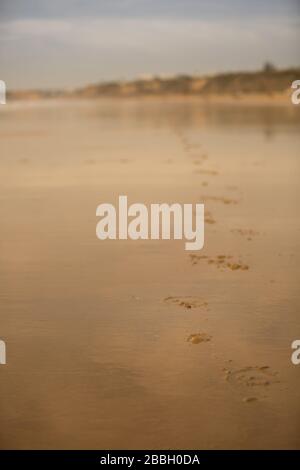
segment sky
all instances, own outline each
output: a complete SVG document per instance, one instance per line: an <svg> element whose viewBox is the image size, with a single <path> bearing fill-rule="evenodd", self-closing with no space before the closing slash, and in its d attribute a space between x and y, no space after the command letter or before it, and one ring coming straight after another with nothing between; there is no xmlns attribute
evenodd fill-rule
<svg viewBox="0 0 300 470"><path fill-rule="evenodd" d="M300 0L50 0L0 0L0 79L5 81L8 89L51 88L72 88L109 80L125 80L152 75L168 76L175 74L211 74L219 72L260 69L267 60L279 67L300 66Z"/></svg>

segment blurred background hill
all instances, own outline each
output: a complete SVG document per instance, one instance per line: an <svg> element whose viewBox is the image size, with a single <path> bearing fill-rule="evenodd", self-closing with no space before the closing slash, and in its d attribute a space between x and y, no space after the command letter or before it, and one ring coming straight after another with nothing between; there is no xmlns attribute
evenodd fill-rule
<svg viewBox="0 0 300 470"><path fill-rule="evenodd" d="M82 98L86 99L108 97L131 97L163 95L186 95L207 97L218 95L227 95L235 97L254 94L271 96L285 95L290 92L292 82L300 78L300 68L294 68L283 70L278 70L271 64L266 63L264 67L261 71L249 72L241 72L223 73L211 76L204 76L178 75L170 77L151 76L130 81L114 81L92 84L85 87L72 90L48 90L12 91L8 92L8 97L13 100L22 99L33 99L56 98L60 97L69 98Z"/></svg>

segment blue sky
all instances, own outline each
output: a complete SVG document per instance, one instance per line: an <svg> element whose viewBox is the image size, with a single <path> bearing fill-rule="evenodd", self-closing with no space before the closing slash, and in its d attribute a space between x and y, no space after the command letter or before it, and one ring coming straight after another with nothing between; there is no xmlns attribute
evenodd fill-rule
<svg viewBox="0 0 300 470"><path fill-rule="evenodd" d="M203 74L234 70L248 70L260 68L267 59L281 68L300 64L300 0L116 0L0 0L0 78L6 81L8 88L55 87L73 87L110 79L125 79L154 74L170 75L178 73L194 73Z"/></svg>

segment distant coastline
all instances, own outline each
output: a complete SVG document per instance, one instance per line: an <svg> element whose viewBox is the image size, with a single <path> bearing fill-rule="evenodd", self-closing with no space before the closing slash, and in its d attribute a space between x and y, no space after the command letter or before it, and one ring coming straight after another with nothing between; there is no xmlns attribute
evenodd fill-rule
<svg viewBox="0 0 300 470"><path fill-rule="evenodd" d="M7 100L26 100L55 99L59 98L68 99L94 99L111 97L113 98L172 97L198 97L207 100L220 101L233 100L259 100L284 102L291 93L291 85L293 81L300 79L300 67L281 70L264 70L252 72L238 72L217 74L212 76L201 76L179 75L167 78L155 76L128 81L113 81L93 84L73 90L7 90Z"/></svg>

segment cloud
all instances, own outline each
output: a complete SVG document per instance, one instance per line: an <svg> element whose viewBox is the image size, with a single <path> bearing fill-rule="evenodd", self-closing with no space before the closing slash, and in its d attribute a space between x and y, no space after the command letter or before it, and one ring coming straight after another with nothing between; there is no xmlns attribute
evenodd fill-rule
<svg viewBox="0 0 300 470"><path fill-rule="evenodd" d="M298 58L297 45L299 41L299 22L297 18L284 18L276 19L260 18L253 22L248 16L238 20L207 20L196 18L173 18L171 22L166 18L90 18L45 19L29 18L8 21L0 24L0 53L4 71L8 69L13 83L18 81L19 70L25 61L30 68L23 76L28 83L35 74L35 85L42 74L38 71L52 68L52 73L47 74L48 85L58 86L67 84L74 85L97 80L99 76L105 79L133 76L143 72L153 73L200 72L248 68L260 66L266 60L271 60L280 65L292 65ZM72 70L72 77L68 76L68 70Z"/></svg>
<svg viewBox="0 0 300 470"><path fill-rule="evenodd" d="M40 38L46 38L50 41L54 41L63 45L76 45L94 47L106 45L111 48L142 47L149 45L153 47L162 46L166 43L170 45L178 43L189 45L194 44L203 45L203 40L210 44L220 45L238 41L242 44L249 44L263 38L269 38L279 36L288 36L292 38L299 26L297 19L291 20L269 21L257 20L254 24L246 18L239 22L231 21L207 21L196 19L174 19L170 22L166 19L130 19L126 18L86 19L75 19L62 20L52 19L28 19L11 21L0 25L0 40L8 40L23 41Z"/></svg>

